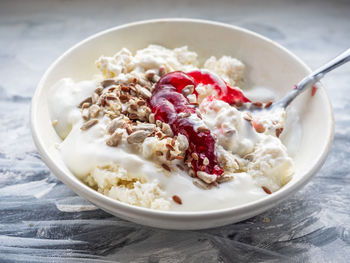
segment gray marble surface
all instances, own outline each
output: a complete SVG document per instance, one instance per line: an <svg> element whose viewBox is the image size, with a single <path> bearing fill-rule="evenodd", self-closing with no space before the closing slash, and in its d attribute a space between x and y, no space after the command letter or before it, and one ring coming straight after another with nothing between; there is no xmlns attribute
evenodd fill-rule
<svg viewBox="0 0 350 263"><path fill-rule="evenodd" d="M307 186L277 207L263 214L243 222L215 229L196 231L171 231L154 229L121 220L97 209L76 195L56 178L42 162L32 142L29 126L29 109L31 97L42 74L52 61L73 44L98 31L124 23L144 19L166 17L187 17L209 19L237 25L253 30L275 40L293 51L312 67L316 67L350 46L350 3L346 1L275 1L271 0L255 1L152 1L34 1L0 1L0 197L0 262L217 262L286 262L350 262L350 256L350 132L350 99L348 94L350 79L350 64L333 73L323 81L328 90L334 107L335 121L335 140L330 154L324 166Z"/></svg>

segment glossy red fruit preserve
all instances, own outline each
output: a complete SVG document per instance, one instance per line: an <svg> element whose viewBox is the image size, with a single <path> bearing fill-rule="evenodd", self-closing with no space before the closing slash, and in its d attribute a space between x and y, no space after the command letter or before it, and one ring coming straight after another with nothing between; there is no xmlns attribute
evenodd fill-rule
<svg viewBox="0 0 350 263"><path fill-rule="evenodd" d="M215 151L215 141L209 130L201 129L198 131L192 118L200 119L196 111L196 107L190 104L185 96L181 92L186 86L191 85L195 87L199 84L211 84L218 94L217 98L225 101L229 103L242 103L250 101L238 90L231 88L225 82L209 72L193 71L187 74L180 71L165 74L156 84L151 99L148 101L152 111L155 115L155 119L169 124L175 135L180 133L187 137L189 144L189 148L187 154L195 157L191 163L195 172L202 171L219 176L224 172L218 163ZM178 113L191 113L193 117L181 117ZM208 157L209 164L204 165L203 160Z"/></svg>

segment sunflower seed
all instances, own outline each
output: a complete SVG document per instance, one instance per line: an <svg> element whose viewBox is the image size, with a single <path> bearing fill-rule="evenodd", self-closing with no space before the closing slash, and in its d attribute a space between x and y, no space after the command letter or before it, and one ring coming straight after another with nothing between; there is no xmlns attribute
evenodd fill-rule
<svg viewBox="0 0 350 263"><path fill-rule="evenodd" d="M114 79L106 79L102 81L101 84L103 88L105 88L112 85L113 84L117 84Z"/></svg>
<svg viewBox="0 0 350 263"><path fill-rule="evenodd" d="M117 118L112 120L110 124L109 124L107 128L107 132L110 134L114 133L116 129L121 128L124 122L124 121L121 116Z"/></svg>
<svg viewBox="0 0 350 263"><path fill-rule="evenodd" d="M106 142L107 145L112 147L119 146L117 145L121 142L123 134L122 132L114 132L109 138Z"/></svg>
<svg viewBox="0 0 350 263"><path fill-rule="evenodd" d="M82 104L81 108L84 109L90 107L91 103L87 102L86 102Z"/></svg>
<svg viewBox="0 0 350 263"><path fill-rule="evenodd" d="M96 88L94 92L99 95L101 95L103 90L103 87L100 86Z"/></svg>
<svg viewBox="0 0 350 263"><path fill-rule="evenodd" d="M86 130L90 128L98 123L98 119L92 119L86 122L81 126L81 130Z"/></svg>
<svg viewBox="0 0 350 263"><path fill-rule="evenodd" d="M198 171L197 173L197 177L199 178L206 183L210 184L211 183L215 181L216 179L216 175L214 174L209 174L205 172L201 171Z"/></svg>
<svg viewBox="0 0 350 263"><path fill-rule="evenodd" d="M150 91L143 87L140 87L139 90L141 96L146 99L150 98L152 95Z"/></svg>
<svg viewBox="0 0 350 263"><path fill-rule="evenodd" d="M155 124L147 123L141 123L133 127L134 132L135 131L140 130L153 131L156 127L156 125Z"/></svg>
<svg viewBox="0 0 350 263"><path fill-rule="evenodd" d="M92 105L89 109L90 116L93 118L95 118L99 115L100 109L101 108L97 105L96 104Z"/></svg>
<svg viewBox="0 0 350 263"><path fill-rule="evenodd" d="M91 97L89 97L85 98L83 101L82 100L79 104L80 109L84 103L90 103L91 105L92 99Z"/></svg>
<svg viewBox="0 0 350 263"><path fill-rule="evenodd" d="M192 182L193 182L193 184L199 188L204 189L202 190L207 190L211 189L212 186L208 184L207 184L201 180L197 178L194 178Z"/></svg>
<svg viewBox="0 0 350 263"><path fill-rule="evenodd" d="M93 104L97 104L99 100L99 96L100 97L95 91L92 95L92 102Z"/></svg>
<svg viewBox="0 0 350 263"><path fill-rule="evenodd" d="M138 130L140 131L136 131L130 134L127 138L128 143L132 144L135 143L141 143L153 132L142 130Z"/></svg>
<svg viewBox="0 0 350 263"><path fill-rule="evenodd" d="M219 176L216 181L219 183L222 183L230 181L235 177L233 175L223 174L224 175Z"/></svg>

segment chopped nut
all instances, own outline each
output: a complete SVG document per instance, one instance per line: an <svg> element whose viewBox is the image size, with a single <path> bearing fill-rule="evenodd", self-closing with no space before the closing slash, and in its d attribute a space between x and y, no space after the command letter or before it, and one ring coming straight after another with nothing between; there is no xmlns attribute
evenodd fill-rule
<svg viewBox="0 0 350 263"><path fill-rule="evenodd" d="M149 122L153 124L155 123L155 114L153 113L152 112L149 116Z"/></svg>
<svg viewBox="0 0 350 263"><path fill-rule="evenodd" d="M119 146L117 145L121 142L123 133L121 132L114 132L106 142L106 144L109 146L113 146L111 147Z"/></svg>
<svg viewBox="0 0 350 263"><path fill-rule="evenodd" d="M194 85L189 85L185 86L182 90L181 93L186 97L191 94L193 93L194 89Z"/></svg>
<svg viewBox="0 0 350 263"><path fill-rule="evenodd" d="M160 120L156 120L156 122L155 122L157 127L161 128L162 126L162 122Z"/></svg>
<svg viewBox="0 0 350 263"><path fill-rule="evenodd" d="M194 178L192 182L193 182L193 184L199 188L204 189L202 190L207 190L211 188L212 186L208 184L197 178Z"/></svg>
<svg viewBox="0 0 350 263"><path fill-rule="evenodd" d="M164 123L162 125L162 130L165 134L171 136L172 138L173 134L173 133L169 125L170 124Z"/></svg>
<svg viewBox="0 0 350 263"><path fill-rule="evenodd" d="M89 109L90 116L93 118L95 118L99 115L100 109L101 108L97 105L96 104L92 105Z"/></svg>
<svg viewBox="0 0 350 263"><path fill-rule="evenodd" d="M128 134L129 135L133 133L132 127L131 129L130 125L127 124L125 127L126 130Z"/></svg>
<svg viewBox="0 0 350 263"><path fill-rule="evenodd" d="M178 149L181 151L186 151L188 149L189 145L189 143L187 137L182 134L179 134L177 138L178 144Z"/></svg>
<svg viewBox="0 0 350 263"><path fill-rule="evenodd" d="M203 161L203 164L207 166L208 164L209 166L209 160L206 156Z"/></svg>
<svg viewBox="0 0 350 263"><path fill-rule="evenodd" d="M178 117L181 118L186 118L191 116L191 113L189 112L183 113L185 112L182 112L178 114Z"/></svg>
<svg viewBox="0 0 350 263"><path fill-rule="evenodd" d="M211 183L215 181L217 177L215 174L209 174L205 172L201 171L197 171L197 177L199 178L206 183L210 184Z"/></svg>
<svg viewBox="0 0 350 263"><path fill-rule="evenodd" d="M173 201L181 205L182 203L182 201L180 197L176 195L173 195L172 197Z"/></svg>
<svg viewBox="0 0 350 263"><path fill-rule="evenodd" d="M140 131L136 131L130 134L127 138L128 143L132 144L135 143L141 143L153 132L142 130L138 130Z"/></svg>
<svg viewBox="0 0 350 263"><path fill-rule="evenodd" d="M86 130L90 128L98 123L98 119L92 119L86 122L81 126L81 130Z"/></svg>
<svg viewBox="0 0 350 263"><path fill-rule="evenodd" d="M191 105L199 105L197 101L197 98L195 94L191 94L187 96L187 98Z"/></svg>

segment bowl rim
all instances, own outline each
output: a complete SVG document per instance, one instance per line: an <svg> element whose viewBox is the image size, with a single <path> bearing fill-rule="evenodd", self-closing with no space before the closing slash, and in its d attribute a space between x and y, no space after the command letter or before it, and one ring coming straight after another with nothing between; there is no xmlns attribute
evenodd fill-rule
<svg viewBox="0 0 350 263"><path fill-rule="evenodd" d="M305 172L292 186L278 191L261 199L237 206L213 210L197 211L167 211L157 210L135 206L113 199L98 192L87 186L77 178L67 174L49 157L48 150L42 140L39 136L38 119L36 115L38 104L39 96L44 88L44 85L51 72L61 60L67 56L74 50L89 41L111 32L130 27L154 23L181 23L194 23L222 27L233 30L240 31L246 34L260 39L273 45L277 48L286 53L299 63L306 71L311 72L311 70L300 58L284 47L270 39L257 33L241 27L220 22L201 19L185 18L161 18L128 23L104 30L90 36L77 43L67 50L54 61L45 72L40 80L32 98L30 109L30 125L34 142L44 162L55 176L57 177L77 194L88 200L96 205L108 210L112 210L116 209L129 215L136 212L142 216L155 216L159 218L165 218L182 219L191 217L193 219L209 219L215 217L241 213L264 209L268 209L302 188L322 166L326 159L334 138L334 116L330 100L327 92L324 92L326 97L328 109L330 113L330 120L331 124L328 128L328 141L318 158L316 164ZM319 87L324 90L323 85L319 83Z"/></svg>

